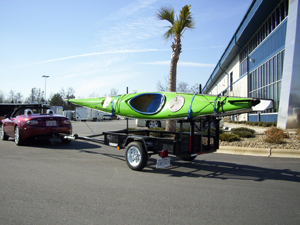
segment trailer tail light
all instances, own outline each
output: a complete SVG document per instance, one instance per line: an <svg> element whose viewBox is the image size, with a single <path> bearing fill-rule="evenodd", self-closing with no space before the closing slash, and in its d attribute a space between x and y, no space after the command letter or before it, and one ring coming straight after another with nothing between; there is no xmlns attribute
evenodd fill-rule
<svg viewBox="0 0 300 225"><path fill-rule="evenodd" d="M163 150L159 152L159 155L163 158L168 157L168 150Z"/></svg>

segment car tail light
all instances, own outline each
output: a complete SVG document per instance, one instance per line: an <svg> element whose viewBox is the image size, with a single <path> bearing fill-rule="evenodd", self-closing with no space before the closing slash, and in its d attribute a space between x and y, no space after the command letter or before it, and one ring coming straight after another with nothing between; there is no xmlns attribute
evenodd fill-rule
<svg viewBox="0 0 300 225"><path fill-rule="evenodd" d="M71 124L71 121L68 119L64 119L66 120L62 120L61 123L62 125L66 125Z"/></svg>
<svg viewBox="0 0 300 225"><path fill-rule="evenodd" d="M38 125L39 123L39 121L37 120L28 120L26 123L26 124L31 125Z"/></svg>

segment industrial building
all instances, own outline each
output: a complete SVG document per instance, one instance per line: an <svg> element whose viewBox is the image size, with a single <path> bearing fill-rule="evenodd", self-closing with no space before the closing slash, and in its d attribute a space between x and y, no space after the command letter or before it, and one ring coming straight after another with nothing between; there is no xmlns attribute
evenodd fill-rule
<svg viewBox="0 0 300 225"><path fill-rule="evenodd" d="M300 19L299 14L300 0L253 0L244 17L214 69L207 82L203 88L202 93L207 94L270 99L274 99L274 108L270 110L258 113L241 114L230 118L233 120L240 120L274 122L277 121L277 126L283 128L295 128L300 127L300 51L300 33L299 29Z"/></svg>

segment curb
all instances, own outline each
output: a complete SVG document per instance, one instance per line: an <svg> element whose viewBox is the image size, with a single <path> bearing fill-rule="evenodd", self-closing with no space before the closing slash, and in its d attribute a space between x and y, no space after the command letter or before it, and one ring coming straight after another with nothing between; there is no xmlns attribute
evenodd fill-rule
<svg viewBox="0 0 300 225"><path fill-rule="evenodd" d="M244 147L226 146L219 146L219 148L216 152L218 153L225 154L247 155L252 156L257 156L274 157L293 158L300 158L300 150L282 149L278 149L258 148L248 148Z"/></svg>

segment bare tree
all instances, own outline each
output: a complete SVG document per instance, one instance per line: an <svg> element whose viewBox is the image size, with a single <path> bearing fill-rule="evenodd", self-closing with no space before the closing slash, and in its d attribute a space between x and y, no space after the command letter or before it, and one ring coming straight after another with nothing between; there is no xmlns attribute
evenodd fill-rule
<svg viewBox="0 0 300 225"><path fill-rule="evenodd" d="M11 103L15 103L15 93L12 89L9 93L8 101Z"/></svg>
<svg viewBox="0 0 300 225"><path fill-rule="evenodd" d="M189 87L188 83L184 82L179 82L177 86L177 92L186 93L190 92L189 91Z"/></svg>
<svg viewBox="0 0 300 225"><path fill-rule="evenodd" d="M40 103L44 102L44 91L41 91L40 87L39 89L35 88L33 88L32 87L31 92L29 96L26 100L26 102L30 102L34 103L32 102Z"/></svg>
<svg viewBox="0 0 300 225"><path fill-rule="evenodd" d="M1 90L0 93L0 103L4 103L5 101L5 96L3 92Z"/></svg>
<svg viewBox="0 0 300 225"><path fill-rule="evenodd" d="M114 96L118 95L118 90L117 89L111 88L110 92L110 96Z"/></svg>
<svg viewBox="0 0 300 225"><path fill-rule="evenodd" d="M15 102L18 103L22 103L23 97L23 95L19 92L15 94Z"/></svg>

